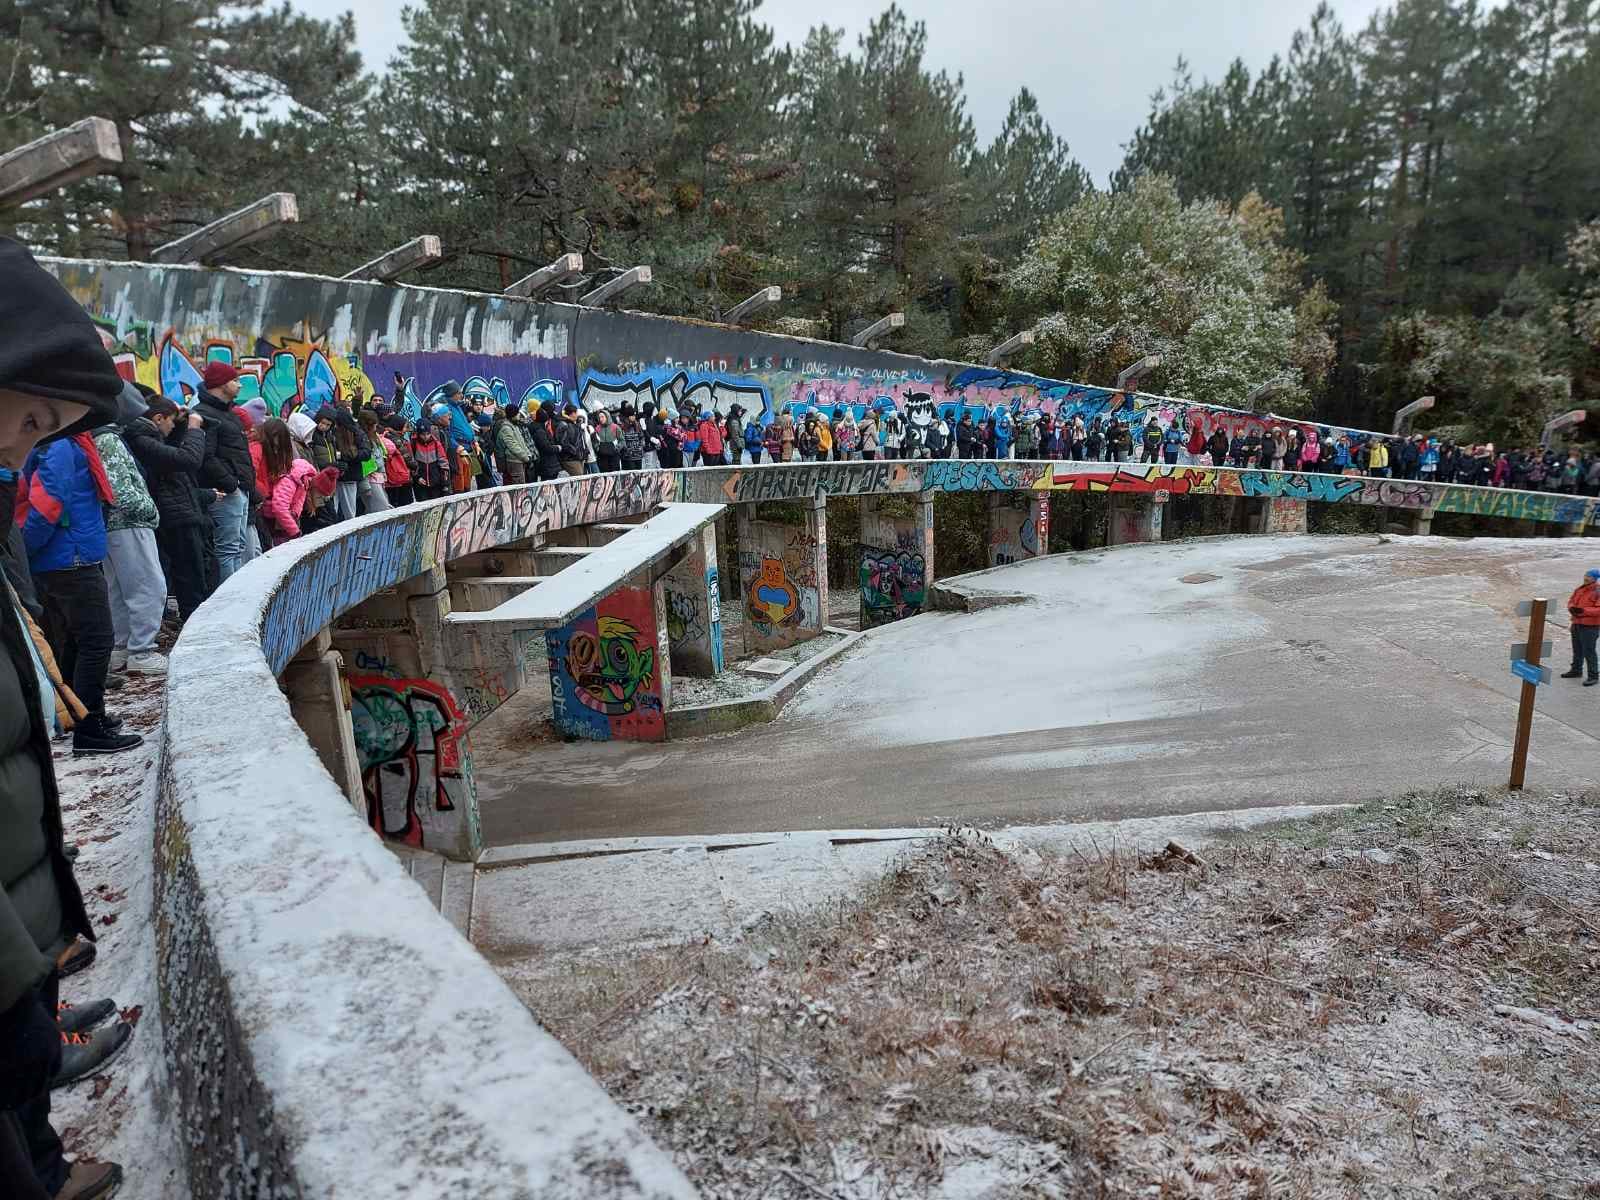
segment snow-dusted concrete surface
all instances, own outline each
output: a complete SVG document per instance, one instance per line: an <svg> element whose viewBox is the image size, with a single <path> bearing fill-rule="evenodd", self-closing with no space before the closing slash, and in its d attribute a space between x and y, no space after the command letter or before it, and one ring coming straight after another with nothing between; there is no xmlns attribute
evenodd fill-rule
<svg viewBox="0 0 1600 1200"><path fill-rule="evenodd" d="M1515 605L1535 593L1550 596L1557 671L1566 666L1565 597L1600 556L1594 539L1478 539L1277 536L1145 545L1032 560L966 579L968 587L1031 593L1033 602L968 614L928 614L882 629L810 682L775 723L722 738L659 746L617 742L551 746L532 756L477 761L483 825L489 844L595 837L967 823L987 827L1371 798L1414 785L1505 782L1519 686L1509 671L1507 645L1526 636ZM1600 691L1558 680L1540 691L1529 782L1571 786L1600 780Z"/></svg>
<svg viewBox="0 0 1600 1200"><path fill-rule="evenodd" d="M130 1045L101 1074L52 1094L52 1122L62 1136L70 1159L82 1156L121 1163L126 1175L117 1200L185 1200L190 1195L180 1153L179 1125L163 1054L165 1043L156 979L156 926L153 920L153 871L154 809L163 684L159 678L133 676L125 689L109 694L108 707L147 740L135 750L108 757L73 758L68 738L54 744L55 769L61 794L66 842L80 849L74 869L98 938L94 965L62 982L62 1000L78 1005L110 997L136 1029Z"/></svg>
<svg viewBox="0 0 1600 1200"><path fill-rule="evenodd" d="M763 916L805 910L854 893L882 876L896 859L942 833L936 828L873 830L852 829L705 837L622 838L496 848L480 859L472 928L473 941L513 986L563 970L573 958L611 955L620 949L709 938L728 942L755 927ZM1189 848L1204 848L1224 832L1310 816L1327 808L1298 806L1078 824L1017 827L995 832L995 842L1014 852L1124 849L1150 851L1176 838Z"/></svg>

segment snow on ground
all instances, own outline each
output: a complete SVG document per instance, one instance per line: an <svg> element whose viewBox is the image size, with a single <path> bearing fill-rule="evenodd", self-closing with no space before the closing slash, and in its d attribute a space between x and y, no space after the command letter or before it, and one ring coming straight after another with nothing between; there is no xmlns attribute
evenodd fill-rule
<svg viewBox="0 0 1600 1200"><path fill-rule="evenodd" d="M127 1048L100 1074L53 1094L53 1120L71 1159L81 1155L121 1163L126 1175L117 1200L186 1200L188 1192L176 1130L177 1117L163 1059L163 1034L156 980L156 934L152 918L155 778L164 689L163 678L133 676L123 690L108 693L107 711L125 718L127 728L146 737L143 746L117 755L74 758L69 737L53 745L67 840L81 849L75 869L99 943L94 965L62 982L62 999L76 1004L112 997L128 1020L136 1020L135 1035Z"/></svg>

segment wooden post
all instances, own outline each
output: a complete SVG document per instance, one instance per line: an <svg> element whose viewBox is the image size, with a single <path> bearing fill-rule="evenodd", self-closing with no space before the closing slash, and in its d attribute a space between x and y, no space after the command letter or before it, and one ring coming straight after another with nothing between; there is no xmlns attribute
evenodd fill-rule
<svg viewBox="0 0 1600 1200"><path fill-rule="evenodd" d="M1533 681L1523 680L1509 786L1509 790L1521 790L1524 785L1526 766L1537 687ZM1544 598L1534 598L1530 607L1525 661L1536 667L1540 665L1544 628L1548 601Z"/></svg>

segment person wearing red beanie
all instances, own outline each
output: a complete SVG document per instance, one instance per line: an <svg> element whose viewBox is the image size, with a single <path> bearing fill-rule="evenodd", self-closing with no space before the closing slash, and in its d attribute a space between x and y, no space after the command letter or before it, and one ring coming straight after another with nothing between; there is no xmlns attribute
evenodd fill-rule
<svg viewBox="0 0 1600 1200"><path fill-rule="evenodd" d="M216 499L211 506L214 546L220 584L252 558L250 537L251 515L263 499L257 487L255 469L244 428L235 405L241 389L237 370L230 363L209 361L202 374L202 389L192 409L203 417L206 436L206 455L201 467L200 482L214 491Z"/></svg>

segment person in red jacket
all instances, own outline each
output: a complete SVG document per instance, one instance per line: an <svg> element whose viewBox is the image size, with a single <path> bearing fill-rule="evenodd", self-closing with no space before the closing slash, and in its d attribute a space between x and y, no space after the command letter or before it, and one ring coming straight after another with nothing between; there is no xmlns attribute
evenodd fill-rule
<svg viewBox="0 0 1600 1200"><path fill-rule="evenodd" d="M1588 687L1600 683L1600 666L1597 662L1597 645L1600 641L1600 568L1591 568L1585 574L1583 582L1570 596L1568 602L1572 648L1572 666L1561 678L1577 678L1583 675L1583 666L1588 667L1583 686Z"/></svg>
<svg viewBox="0 0 1600 1200"><path fill-rule="evenodd" d="M724 454L724 440L721 427L715 415L709 410L702 410L696 432L700 445L699 452L701 466L719 466L726 465Z"/></svg>

